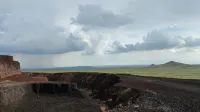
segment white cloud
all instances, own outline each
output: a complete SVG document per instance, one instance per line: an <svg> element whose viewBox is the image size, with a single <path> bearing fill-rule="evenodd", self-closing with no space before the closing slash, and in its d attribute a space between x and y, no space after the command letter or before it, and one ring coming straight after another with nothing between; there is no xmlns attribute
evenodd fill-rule
<svg viewBox="0 0 200 112"><path fill-rule="evenodd" d="M60 27L56 25L56 9L54 5L53 7L52 0L51 1L47 3L43 1L38 2L38 1L32 2L28 2L23 0L18 2L14 6L10 3L5 2L5 3L0 5L5 5L7 6L10 13L3 17L0 27L3 33L3 35L1 32L0 39L0 48L1 46L0 52L18 53L33 54L53 54L70 52L75 51L80 51L84 50L87 46L87 44L79 34L77 33L68 32L68 34L66 34L63 27ZM4 13L1 15L5 15Z"/></svg>
<svg viewBox="0 0 200 112"><path fill-rule="evenodd" d="M200 16L199 0L135 0L130 2L129 0L104 0L100 1L90 0L75 0L71 1L67 0L37 0L33 1L21 0L16 1L10 0L2 0L0 6L0 54L12 54L17 56L17 59L21 60L24 66L38 66L42 67L49 66L81 65L110 64L124 64L157 63L172 59L182 60L188 62L194 63L194 61L198 55L190 55L199 53L198 48L200 40L200 36L199 32L200 26L199 20ZM40 55L44 61L41 61L42 63L36 61L32 62L31 60L38 60ZM194 60L187 58L180 58L183 54L186 56L191 56ZM158 60L152 61L153 55L157 55ZM121 54L104 54L108 51ZM46 60L59 60L50 63ZM75 56L78 61L73 61ZM132 59L133 56L138 58ZM73 17L73 21L69 19ZM124 59L125 56L128 59Z"/></svg>
<svg viewBox="0 0 200 112"><path fill-rule="evenodd" d="M175 36L168 35L167 33L163 33L162 31L157 30L153 30L153 31L148 33L147 35L143 37L143 42L139 42L135 44L121 44L120 42L116 41L113 43L113 49L109 50L111 51L108 50L109 53L119 53L135 51L147 51L158 50L162 50L176 48L193 47L195 47L200 46L200 38L187 37Z"/></svg>

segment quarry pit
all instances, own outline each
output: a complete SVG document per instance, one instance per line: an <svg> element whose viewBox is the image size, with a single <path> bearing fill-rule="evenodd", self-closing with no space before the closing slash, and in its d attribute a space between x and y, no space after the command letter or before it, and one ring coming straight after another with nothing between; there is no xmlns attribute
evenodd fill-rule
<svg viewBox="0 0 200 112"><path fill-rule="evenodd" d="M77 72L55 73L40 73L20 72L20 62L14 61L12 56L1 55L0 58L0 108L1 112L67 112L99 112L100 110L99 105L103 103L107 105L111 112L200 112L200 81L198 80L176 79L148 77L143 77L134 75L126 74L116 74L84 72Z"/></svg>

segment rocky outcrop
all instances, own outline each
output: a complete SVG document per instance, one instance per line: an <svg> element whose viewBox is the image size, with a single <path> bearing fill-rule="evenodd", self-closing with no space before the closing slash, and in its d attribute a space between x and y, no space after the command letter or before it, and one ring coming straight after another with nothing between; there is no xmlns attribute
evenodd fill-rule
<svg viewBox="0 0 200 112"><path fill-rule="evenodd" d="M39 82L37 83L42 82L47 82L48 81L47 77L38 77L40 76L36 77L32 77L27 75L18 74L20 75L14 75L5 77L0 79L0 82L3 81L20 82L21 83L27 82L26 83L30 82L28 83L35 82Z"/></svg>
<svg viewBox="0 0 200 112"><path fill-rule="evenodd" d="M26 74L22 74L20 68L20 63L18 61L14 61L13 56L5 55L0 55L0 82L8 81L15 82L44 82L48 81L47 77L33 77L29 76Z"/></svg>
<svg viewBox="0 0 200 112"><path fill-rule="evenodd" d="M0 55L0 79L3 78L14 75L21 74L20 67L20 63L18 61L14 61L13 58L13 56L4 55Z"/></svg>
<svg viewBox="0 0 200 112"><path fill-rule="evenodd" d="M57 105L62 105L67 102L68 106L69 104L70 103L78 103L76 102L68 102L69 101L65 99L68 98L84 98L80 91L69 84L65 83L49 82L45 82L35 83L37 82L29 83L20 83L4 82L4 84L0 84L0 112L20 112L24 111L29 112L43 112L43 109L46 109L45 110L49 108L53 109L55 108L51 108ZM45 103L50 103L50 105L53 99L55 104L54 106L52 104L52 107L45 107L48 105ZM63 100L61 103L59 98L62 98ZM39 105L39 107L35 107L35 105Z"/></svg>
<svg viewBox="0 0 200 112"><path fill-rule="evenodd" d="M15 103L16 105L20 103L16 101L22 101L24 97L24 96L29 95L29 97L32 92L32 89L30 85L28 84L24 84L8 83L10 84L6 83L8 84L0 85L0 106L4 106Z"/></svg>
<svg viewBox="0 0 200 112"><path fill-rule="evenodd" d="M47 82L49 80L45 77L32 77L21 73L20 68L20 64L18 61L14 61L13 58L13 56L4 55L0 55L0 109L4 108L7 105L13 104L16 105L20 104L23 99L27 96L32 97L31 94L34 93L32 86L35 83L43 82ZM0 110L1 112L4 110Z"/></svg>
<svg viewBox="0 0 200 112"><path fill-rule="evenodd" d="M27 73L25 72L21 74L32 76L30 77L35 77L42 76L42 77L46 76L50 82L51 81L64 82L76 83L78 87L83 88L88 88L94 90L98 90L104 88L106 89L114 85L115 84L120 82L120 77L115 74L102 73L88 72L75 72L57 73Z"/></svg>

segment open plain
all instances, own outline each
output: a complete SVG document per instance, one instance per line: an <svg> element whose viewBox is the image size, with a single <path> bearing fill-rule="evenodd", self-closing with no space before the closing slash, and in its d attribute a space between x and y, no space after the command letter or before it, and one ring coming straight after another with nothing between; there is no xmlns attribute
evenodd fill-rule
<svg viewBox="0 0 200 112"><path fill-rule="evenodd" d="M136 68L132 67L122 68L101 68L82 70L64 70L66 69L58 70L54 70L49 69L47 70L22 70L25 72L29 72L46 73L52 73L69 72L91 72L108 73L125 74L129 74L133 75L142 76L161 77L168 78L188 79L200 79L200 65L195 65L185 64L173 61L172 61L159 65L153 65L155 66L150 65L145 67L140 67Z"/></svg>

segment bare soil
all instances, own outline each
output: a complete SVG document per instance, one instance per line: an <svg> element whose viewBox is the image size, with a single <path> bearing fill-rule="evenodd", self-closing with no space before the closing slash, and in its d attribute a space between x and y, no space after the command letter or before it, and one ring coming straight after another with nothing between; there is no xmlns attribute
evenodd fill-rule
<svg viewBox="0 0 200 112"><path fill-rule="evenodd" d="M198 80L174 79L160 78L135 76L131 75L121 74L112 74L96 73L92 73L75 72L71 73L57 73L53 74L37 73L23 73L32 76L47 76L49 81L54 81L69 82L76 83L80 89L84 89L84 93L92 99L98 99L103 102L107 104L113 112L134 112L132 111L149 112L200 112L200 81Z"/></svg>
<svg viewBox="0 0 200 112"><path fill-rule="evenodd" d="M66 111L77 112L92 112L99 111L99 104L102 103L106 104L109 108L111 112L200 112L200 80L173 79L137 76L124 74L89 73L77 72L72 72L70 73L23 73L20 75L15 75L6 77L1 79L0 87L5 87L7 85L19 82L25 84L34 84L34 83L47 85L48 83L58 85L59 89L61 84L68 84L73 83L77 84L76 93L72 95L73 97L64 95L56 94L52 94L56 92L51 92L55 86L44 86L44 85L40 88L43 93L39 92L39 97L37 97L38 93L33 96L24 97L22 101L16 105L11 104L7 106L1 107L1 111L8 112L49 112L62 112ZM31 91L35 92L34 90Z"/></svg>

